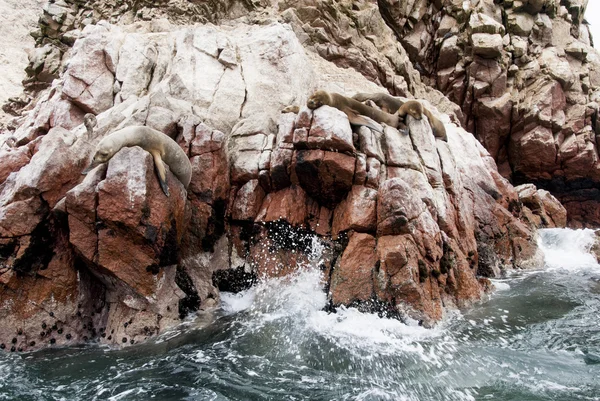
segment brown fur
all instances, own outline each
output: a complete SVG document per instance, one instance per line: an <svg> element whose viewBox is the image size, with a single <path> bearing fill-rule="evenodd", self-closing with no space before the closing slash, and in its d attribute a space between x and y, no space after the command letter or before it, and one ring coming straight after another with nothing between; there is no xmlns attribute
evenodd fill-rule
<svg viewBox="0 0 600 401"><path fill-rule="evenodd" d="M447 132L443 123L438 119L434 116L432 114L427 108L423 108L423 113L428 119L433 133L436 138L439 138L446 142L448 142Z"/></svg>
<svg viewBox="0 0 600 401"><path fill-rule="evenodd" d="M84 170L83 174L85 174L98 165L109 161L121 148L126 147L138 146L147 151L153 156L154 160L155 169L158 176L160 185L165 195L169 196L166 171L163 161L169 166L172 173L176 176L186 189L191 181L192 167L188 157L182 149L173 139L161 132L145 126L131 126L116 131L107 136L100 141L96 148L94 157L89 167Z"/></svg>
<svg viewBox="0 0 600 401"><path fill-rule="evenodd" d="M386 93L376 93L372 94L366 93L359 93L355 95L352 98L360 102L364 102L370 100L374 102L383 111L388 113L393 114L404 104L404 101L396 97L394 97Z"/></svg>
<svg viewBox="0 0 600 401"><path fill-rule="evenodd" d="M311 109L315 109L324 105L336 108L346 113L351 123L355 125L363 125L376 130L381 131L362 116L368 117L378 123L384 123L390 126L394 127L398 126L399 119L397 115L392 114L381 111L363 104L357 100L340 95L336 93L330 93L323 91L317 91L307 100L307 107Z"/></svg>
<svg viewBox="0 0 600 401"><path fill-rule="evenodd" d="M434 136L447 142L447 134L444 124L438 119L425 107L418 101L410 100L405 102L400 99L385 93L374 93L376 94L359 93L352 97L358 101L363 101L372 100L379 107L390 112L394 112L403 119L407 114L418 120L421 120L423 113L428 119Z"/></svg>

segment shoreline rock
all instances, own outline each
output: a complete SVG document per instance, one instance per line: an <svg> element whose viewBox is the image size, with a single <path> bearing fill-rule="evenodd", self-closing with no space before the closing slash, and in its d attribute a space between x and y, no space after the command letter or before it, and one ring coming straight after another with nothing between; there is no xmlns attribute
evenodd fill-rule
<svg viewBox="0 0 600 401"><path fill-rule="evenodd" d="M564 218L559 204L538 191L525 210L517 192L498 172L493 158L476 139L431 105L430 110L445 124L450 142L436 141L426 120L407 119L410 135L386 126L383 136L364 128L352 133L346 114L326 107L313 111L301 106L298 114L280 112L286 105L302 105L315 87L352 93L384 90L351 69L340 68L304 49L293 27L269 19L263 26L238 22L222 28L211 25L181 26L152 22L123 28L105 23L85 26L65 58L64 70L22 116L14 132L19 148L0 153L0 163L15 159L0 186L0 278L7 307L0 310L0 317L12 324L0 329L0 342L10 342L15 326L25 331L17 341L22 350L90 341L127 346L163 332L192 312L214 309L219 300L219 288L238 288L257 279L288 274L306 263L316 263L323 270L332 306L349 305L417 320L430 327L441 318L445 308L465 307L479 300L488 286L479 276L493 277L504 269L538 264L535 228L549 218L557 226ZM154 174L151 156L139 148L123 149L108 163L84 177L80 175L97 142L114 130L131 125L149 125L173 137L189 156L194 169L187 193L169 172L170 198L164 196ZM83 113L94 110L99 124L90 138L82 124ZM312 259L315 243L323 250L318 263ZM16 298L8 289L26 289ZM544 210L531 206L542 201Z"/></svg>

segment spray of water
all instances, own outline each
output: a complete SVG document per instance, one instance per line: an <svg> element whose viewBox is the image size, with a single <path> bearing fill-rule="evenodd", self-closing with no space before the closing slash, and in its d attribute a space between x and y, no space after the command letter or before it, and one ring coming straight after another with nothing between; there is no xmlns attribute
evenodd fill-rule
<svg viewBox="0 0 600 401"><path fill-rule="evenodd" d="M545 257L545 264L548 269L564 269L575 270L597 268L598 264L595 257L589 252L595 240L595 235L594 230L586 229L581 230L561 229L544 229L539 231L538 246L543 250Z"/></svg>

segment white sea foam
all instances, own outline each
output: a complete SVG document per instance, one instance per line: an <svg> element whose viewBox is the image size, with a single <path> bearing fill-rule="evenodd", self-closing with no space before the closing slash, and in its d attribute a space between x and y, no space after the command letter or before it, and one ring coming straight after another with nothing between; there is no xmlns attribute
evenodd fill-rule
<svg viewBox="0 0 600 401"><path fill-rule="evenodd" d="M594 231L589 229L578 230L566 229L543 229L539 231L539 237L538 244L544 253L545 264L547 268L554 269L561 269L574 270L596 268L600 267L595 258L590 252L595 239Z"/></svg>
<svg viewBox="0 0 600 401"><path fill-rule="evenodd" d="M490 280L494 286L496 291L507 291L511 289L510 284L509 284L504 280L500 280L492 279Z"/></svg>
<svg viewBox="0 0 600 401"><path fill-rule="evenodd" d="M443 328L427 329L414 324L406 324L395 319L382 318L375 314L362 312L354 308L339 307L335 314L324 311L327 301L322 274L318 269L309 267L291 276L265 280L248 290L238 294L227 294L221 298L223 310L229 313L244 311L248 314L247 329L253 332L266 325L285 320L285 325L289 327L291 338L285 339L291 344L287 352L294 353L296 344L319 337L326 339L337 347L358 355L391 355L399 352L412 354L416 359L439 365L442 358L430 349L426 350L422 343L430 338L438 337L445 332ZM448 338L443 341L436 341L437 347L446 345Z"/></svg>
<svg viewBox="0 0 600 401"><path fill-rule="evenodd" d="M252 304L254 300L255 296L255 291L253 287L251 289L237 293L225 292L221 292L221 307L227 314L231 314L235 313L240 312L249 308Z"/></svg>

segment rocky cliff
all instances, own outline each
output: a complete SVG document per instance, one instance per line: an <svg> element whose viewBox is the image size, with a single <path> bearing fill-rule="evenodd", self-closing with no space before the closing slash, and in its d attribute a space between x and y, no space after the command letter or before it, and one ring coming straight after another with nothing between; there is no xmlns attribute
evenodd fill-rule
<svg viewBox="0 0 600 401"><path fill-rule="evenodd" d="M385 18L428 84L442 92L462 109L464 116L460 123L475 135L495 159L502 175L518 184L528 182L549 190L560 199L568 210L570 225L595 227L600 225L598 184L600 180L598 153L600 129L598 107L600 100L600 59L584 19L587 0L459 1L425 1L403 2L383 0L378 2Z"/></svg>
<svg viewBox="0 0 600 401"><path fill-rule="evenodd" d="M497 276L501 269L539 265L535 227L565 225L566 212L553 196L530 185L515 189L498 171L493 156L460 124L467 118L462 110L424 82L373 2L305 2L262 4L255 2L215 2L209 9L189 2L75 3L58 1L47 4L36 35L40 51L32 55L27 86L38 94L4 130L0 140L0 274L2 300L0 342L6 349L27 350L50 344L69 344L92 340L113 344L135 344L176 325L191 312L214 308L221 290L238 290L263 277L284 275L309 265L322 270L333 309L343 304L430 324L442 318L444 308L465 306L481 298L490 283L481 277ZM409 134L386 126L382 134L364 127L353 131L344 112L325 106L313 111L304 107L307 97L318 88L350 95L359 92L389 91L421 99L446 126L448 143L435 139L427 121L407 118ZM164 195L154 174L152 156L138 148L122 149L110 162L82 177L97 142L116 129L134 125L147 125L175 139L190 158L194 174L187 192L173 174L168 176L170 198ZM99 123L90 136L82 124L85 113L94 113ZM281 113L289 105L299 106L299 113ZM17 142L13 149L5 142L11 135Z"/></svg>

